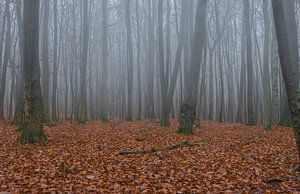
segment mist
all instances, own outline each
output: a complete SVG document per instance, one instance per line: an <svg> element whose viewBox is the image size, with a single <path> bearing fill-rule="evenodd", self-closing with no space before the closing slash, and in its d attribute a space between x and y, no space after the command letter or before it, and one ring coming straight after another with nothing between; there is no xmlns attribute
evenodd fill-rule
<svg viewBox="0 0 300 194"><path fill-rule="evenodd" d="M10 123L21 131L19 142L26 143L45 142L50 135L49 128L67 124L86 127L96 122L99 130L110 124L112 130L122 130L120 126L127 128L134 124L156 127L160 130L171 129L179 134L188 135L196 135L211 128L230 130L229 125L257 128L270 131L279 126L293 128L294 132L289 144L296 148L290 158L299 158L300 143L299 44L300 1L296 0L281 1L275 0L114 0L0 0L0 120ZM183 146L191 144L184 141L176 145ZM147 140L145 134L137 139ZM227 133L234 136L232 131Z"/></svg>

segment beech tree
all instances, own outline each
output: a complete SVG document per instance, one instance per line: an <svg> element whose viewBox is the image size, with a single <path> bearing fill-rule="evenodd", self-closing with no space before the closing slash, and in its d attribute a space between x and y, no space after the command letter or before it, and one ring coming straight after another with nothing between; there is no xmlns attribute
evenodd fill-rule
<svg viewBox="0 0 300 194"><path fill-rule="evenodd" d="M82 39L81 37L82 43L81 55L80 66L80 87L79 92L80 90L79 97L79 115L78 119L77 119L79 123L85 123L87 120L87 108L86 79L86 75L88 59L88 43L89 31L88 10L88 0L83 0L82 5L83 3L82 20Z"/></svg>
<svg viewBox="0 0 300 194"><path fill-rule="evenodd" d="M11 25L10 6L10 0L6 0L5 3L5 10L6 26L5 45L4 55L2 71L1 77L0 94L0 119L3 119L4 117L4 98L6 89L7 71L8 68L11 51Z"/></svg>
<svg viewBox="0 0 300 194"><path fill-rule="evenodd" d="M196 113L197 95L197 91L199 79L200 67L202 60L202 50L204 46L205 29L206 13L207 0L198 0L197 3L195 23L195 30L193 36L193 43L191 57L191 63L189 69L188 80L188 84L186 85L185 92L184 100L181 105L180 120L180 125L177 133L192 134L193 132L193 125L195 118Z"/></svg>
<svg viewBox="0 0 300 194"><path fill-rule="evenodd" d="M128 89L127 94L128 94L127 115L127 120L133 120L132 104L133 82L133 55L132 36L131 17L131 1L125 0L125 23L126 27L127 47L127 58L128 56L127 65L127 78L128 80L127 85Z"/></svg>
<svg viewBox="0 0 300 194"><path fill-rule="evenodd" d="M43 17L42 40L42 60L43 64L42 69L43 69L42 86L43 100L44 116L45 122L48 122L49 120L49 104L48 106L49 100L49 55L48 47L49 43L49 16L50 2L49 0L45 0L44 2L43 0L43 5L44 9L43 13Z"/></svg>
<svg viewBox="0 0 300 194"><path fill-rule="evenodd" d="M40 8L39 0L27 0L23 2L24 4L23 12L24 16L23 25L23 51L24 55L23 62L23 79L24 83L23 112L21 128L23 130L19 139L21 143L33 143L40 142L46 140L46 137L43 130L43 113L42 98L40 80L39 53L39 37L37 36L39 33L39 6Z"/></svg>
<svg viewBox="0 0 300 194"><path fill-rule="evenodd" d="M270 28L269 9L269 4L267 0L263 2L264 25L265 26L264 37L264 51L263 55L264 59L263 80L264 92L263 90L264 96L264 127L267 129L271 129L271 100L270 81L269 61L269 57L270 33Z"/></svg>
<svg viewBox="0 0 300 194"><path fill-rule="evenodd" d="M285 18L283 6L283 1L279 0L272 0L273 14L276 32L278 45L278 49L283 77L288 98L289 107L291 112L292 118L292 125L295 131L295 137L299 160L300 160L300 91L298 85L298 81L299 81L297 69L299 64L294 64L292 58L292 52L289 45L289 40L287 28L285 22ZM294 170L300 171L300 166ZM288 11L292 12L295 11L291 9Z"/></svg>

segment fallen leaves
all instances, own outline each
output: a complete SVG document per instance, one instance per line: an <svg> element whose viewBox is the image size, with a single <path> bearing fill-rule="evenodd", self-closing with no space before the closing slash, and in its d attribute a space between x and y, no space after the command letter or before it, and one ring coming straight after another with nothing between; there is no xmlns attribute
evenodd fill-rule
<svg viewBox="0 0 300 194"><path fill-rule="evenodd" d="M300 174L289 170L298 163L292 129L275 126L274 131L266 131L261 127L249 127L245 125L208 122L201 122L195 131L195 136L184 136L175 133L178 122L172 121L171 128L161 128L158 123L149 121L121 122L100 123L96 121L83 125L77 125L69 123L58 124L45 128L48 138L48 142L44 144L30 145L21 145L16 140L18 133L13 126L4 123L0 124L0 192L31 193L51 192L82 193L205 193L230 193L293 192L300 191ZM161 147L173 145L184 140L191 142L210 142L199 146L193 146L179 147L173 150L163 150L158 152L135 155L118 155L119 151L128 148L138 148ZM143 137L140 142L137 137Z"/></svg>

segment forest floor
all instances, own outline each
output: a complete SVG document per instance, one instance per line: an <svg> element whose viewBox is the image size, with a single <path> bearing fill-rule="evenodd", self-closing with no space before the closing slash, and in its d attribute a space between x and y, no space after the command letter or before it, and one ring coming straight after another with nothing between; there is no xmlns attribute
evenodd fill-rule
<svg viewBox="0 0 300 194"><path fill-rule="evenodd" d="M219 123L205 121L201 122L201 126L196 128L195 135L191 136L175 134L177 122L173 120L171 128L161 128L158 122L144 121L103 123L95 121L82 125L67 123L62 123L55 126L45 128L48 139L47 143L31 145L22 145L17 142L18 133L15 126L4 123L0 123L0 192L33 193L37 192L62 193L154 193L242 193L281 192L285 193L294 192L300 192L300 174L290 171L297 161L295 143L292 128L276 127L271 131L267 131L258 126L250 127L239 124ZM187 140L192 143L203 142L199 145L190 147L185 146L172 150L163 151L147 154L139 154L119 155L120 151L130 148L136 148L164 146L175 144Z"/></svg>

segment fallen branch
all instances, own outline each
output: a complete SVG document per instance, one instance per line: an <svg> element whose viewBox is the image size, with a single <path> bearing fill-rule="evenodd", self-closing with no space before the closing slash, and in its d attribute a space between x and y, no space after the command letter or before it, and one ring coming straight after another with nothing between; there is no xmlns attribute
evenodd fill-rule
<svg viewBox="0 0 300 194"><path fill-rule="evenodd" d="M180 147L189 146L189 147L194 146L203 145L208 143L206 142L192 143L186 140L180 142L179 143L168 146L158 147L153 147L137 149L125 149L119 152L118 154L122 155L133 154L142 154L158 152L159 151L172 150L176 149Z"/></svg>

